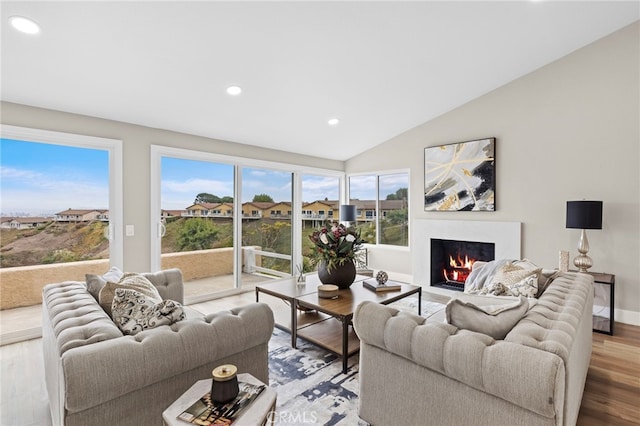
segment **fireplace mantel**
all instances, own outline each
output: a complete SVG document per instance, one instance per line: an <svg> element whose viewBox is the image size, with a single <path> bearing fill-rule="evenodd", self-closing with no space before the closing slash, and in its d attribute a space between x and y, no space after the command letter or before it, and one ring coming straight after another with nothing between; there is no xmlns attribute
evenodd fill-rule
<svg viewBox="0 0 640 426"><path fill-rule="evenodd" d="M521 259L521 222L460 221L454 220L438 220L420 219L414 221L412 228L412 255L413 283L422 286L430 291L434 288L430 286L431 256L431 239L462 240L467 241L490 242L495 244L495 259Z"/></svg>

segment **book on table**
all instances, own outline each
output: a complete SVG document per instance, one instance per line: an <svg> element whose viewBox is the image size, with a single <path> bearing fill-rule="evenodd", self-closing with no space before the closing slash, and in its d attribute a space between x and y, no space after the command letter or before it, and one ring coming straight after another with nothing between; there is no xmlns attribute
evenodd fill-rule
<svg viewBox="0 0 640 426"><path fill-rule="evenodd" d="M376 292L393 291L397 291L401 289L401 284L397 282L393 281L388 281L381 285L377 280L373 279L368 279L363 281L363 286L368 289Z"/></svg>
<svg viewBox="0 0 640 426"><path fill-rule="evenodd" d="M248 405L255 400L266 387L266 385L257 385L244 382L239 382L239 392L236 398L224 404L218 403L214 403L211 399L211 392L207 392L206 394L176 417L186 422L202 426L219 425L231 425Z"/></svg>

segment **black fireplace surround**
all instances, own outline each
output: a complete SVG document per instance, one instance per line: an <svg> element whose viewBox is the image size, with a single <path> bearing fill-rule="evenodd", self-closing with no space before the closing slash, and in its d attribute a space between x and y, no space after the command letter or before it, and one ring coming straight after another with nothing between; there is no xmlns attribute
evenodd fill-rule
<svg viewBox="0 0 640 426"><path fill-rule="evenodd" d="M470 270L471 265L476 261L490 261L495 259L495 243L438 239L431 239L431 260L430 282L431 286L461 291L464 291L464 282ZM452 259L454 264L451 263Z"/></svg>

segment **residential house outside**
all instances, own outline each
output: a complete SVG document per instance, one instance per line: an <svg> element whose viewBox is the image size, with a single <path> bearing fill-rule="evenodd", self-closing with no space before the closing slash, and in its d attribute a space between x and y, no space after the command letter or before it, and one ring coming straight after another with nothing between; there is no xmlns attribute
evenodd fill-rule
<svg viewBox="0 0 640 426"><path fill-rule="evenodd" d="M108 210L86 210L72 209L70 208L66 210L61 212L55 213L55 221L60 222L84 222L94 220L100 220L100 215L104 216L106 212L107 221L108 219Z"/></svg>

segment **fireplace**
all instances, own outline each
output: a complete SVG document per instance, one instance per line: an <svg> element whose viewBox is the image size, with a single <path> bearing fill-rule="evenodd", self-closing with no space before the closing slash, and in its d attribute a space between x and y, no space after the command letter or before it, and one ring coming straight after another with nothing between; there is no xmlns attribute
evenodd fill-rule
<svg viewBox="0 0 640 426"><path fill-rule="evenodd" d="M521 222L495 222L485 221L416 219L412 224L411 241L412 247L412 264L413 282L424 287L430 292L451 296L452 288L432 286L431 265L432 259L431 252L431 239L494 243L494 254L490 259L521 259ZM442 277L441 271L438 277Z"/></svg>
<svg viewBox="0 0 640 426"><path fill-rule="evenodd" d="M431 252L430 266L431 264L430 282L431 286L461 291L464 290L464 283L470 272L473 264L477 261L490 261L495 259L495 243L441 239L437 238L430 238Z"/></svg>

